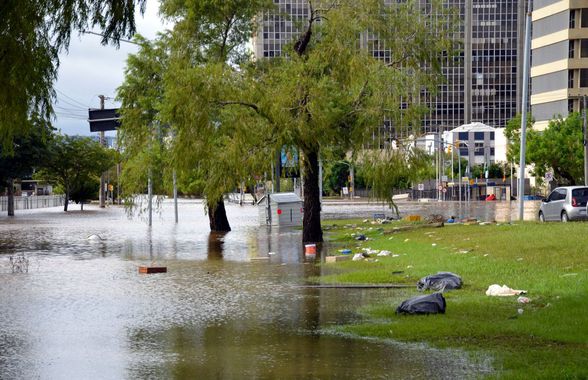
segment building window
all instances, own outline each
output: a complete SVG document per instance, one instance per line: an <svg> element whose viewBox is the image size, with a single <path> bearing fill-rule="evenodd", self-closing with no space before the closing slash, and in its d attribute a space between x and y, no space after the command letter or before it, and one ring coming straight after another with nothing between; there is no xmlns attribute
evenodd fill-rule
<svg viewBox="0 0 588 380"><path fill-rule="evenodd" d="M583 28L587 28L588 26L588 8L583 8L581 14L581 27Z"/></svg>
<svg viewBox="0 0 588 380"><path fill-rule="evenodd" d="M573 9L571 10L570 10L569 27L569 29L574 29L575 27L575 15L576 13L574 9Z"/></svg>
<svg viewBox="0 0 588 380"><path fill-rule="evenodd" d="M477 140L484 140L484 132L474 132L474 139Z"/></svg>
<svg viewBox="0 0 588 380"><path fill-rule="evenodd" d="M458 137L459 140L461 141L465 141L469 140L468 132L459 132Z"/></svg>
<svg viewBox="0 0 588 380"><path fill-rule="evenodd" d="M580 53L580 57L583 58L588 57L588 39L581 39Z"/></svg>
<svg viewBox="0 0 588 380"><path fill-rule="evenodd" d="M568 73L568 88L574 88L574 70L569 70Z"/></svg>
<svg viewBox="0 0 588 380"><path fill-rule="evenodd" d="M588 86L588 69L580 69L580 87L583 88L587 88Z"/></svg>
<svg viewBox="0 0 588 380"><path fill-rule="evenodd" d="M570 40L569 43L569 52L568 57L570 58L574 58L575 56L575 42L574 40Z"/></svg>

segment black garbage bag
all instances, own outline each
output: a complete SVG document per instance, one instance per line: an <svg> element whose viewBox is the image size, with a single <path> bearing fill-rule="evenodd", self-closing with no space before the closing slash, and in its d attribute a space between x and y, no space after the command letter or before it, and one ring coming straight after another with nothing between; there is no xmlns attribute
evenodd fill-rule
<svg viewBox="0 0 588 380"><path fill-rule="evenodd" d="M432 294L417 296L404 301L400 304L396 310L397 314L405 313L406 314L435 314L439 313L444 314L446 307L446 303L445 299L441 293L432 293Z"/></svg>
<svg viewBox="0 0 588 380"><path fill-rule="evenodd" d="M462 285L462 281L461 277L453 273L449 272L439 272L436 274L427 276L419 280L417 284L417 290L422 291L429 289L437 291L441 291L453 289L459 289Z"/></svg>

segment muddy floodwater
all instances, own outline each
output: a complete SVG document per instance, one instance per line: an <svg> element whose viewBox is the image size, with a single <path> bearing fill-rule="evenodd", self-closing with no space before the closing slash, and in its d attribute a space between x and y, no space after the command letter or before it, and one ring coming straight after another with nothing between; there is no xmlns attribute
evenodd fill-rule
<svg viewBox="0 0 588 380"><path fill-rule="evenodd" d="M14 218L0 216L0 379L370 379L473 378L492 371L490 359L472 358L460 351L431 349L426 346L353 338L332 333L337 325L362 321L357 309L372 302L386 302L393 292L406 292L407 297L415 294L413 289L314 289L301 286L329 269L304 258L299 230L271 230L257 226L257 208L227 204L227 211L233 231L222 236L208 233L208 221L200 201L181 201L178 225L174 224L172 203L164 202L161 213L155 216L152 229L141 218L129 219L122 208L114 207L99 209L93 205L80 212L75 204L67 215L58 208L22 211ZM366 217L381 210L381 205L324 205L324 215L328 217ZM22 255L29 261L28 273L13 273L9 258ZM147 275L137 273L140 265L167 266L168 273ZM436 206L409 205L401 208L402 212L440 213ZM494 211L485 210L489 219L497 219L497 206L491 205ZM444 209L440 212L454 213L453 209Z"/></svg>

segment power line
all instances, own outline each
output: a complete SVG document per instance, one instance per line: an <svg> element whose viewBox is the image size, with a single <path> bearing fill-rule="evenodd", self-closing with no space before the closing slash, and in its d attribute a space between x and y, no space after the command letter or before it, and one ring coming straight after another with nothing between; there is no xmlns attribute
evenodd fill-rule
<svg viewBox="0 0 588 380"><path fill-rule="evenodd" d="M74 98L69 96L62 91L57 88L55 88L56 91L63 96L71 101L78 104L76 106L82 107L85 109L89 108L88 106L75 99Z"/></svg>

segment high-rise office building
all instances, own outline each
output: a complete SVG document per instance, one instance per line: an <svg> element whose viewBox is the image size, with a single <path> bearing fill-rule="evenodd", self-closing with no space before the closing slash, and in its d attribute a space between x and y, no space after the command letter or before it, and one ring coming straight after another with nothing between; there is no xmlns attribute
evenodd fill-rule
<svg viewBox="0 0 588 380"><path fill-rule="evenodd" d="M566 1L548 0L535 0L532 16L533 24L531 83L532 84L531 103L532 114L535 120L535 128L540 130L545 128L548 124L549 120L560 115L564 117L570 112L582 110L582 97L588 94L588 0L570 0Z"/></svg>
<svg viewBox="0 0 588 380"><path fill-rule="evenodd" d="M518 62L522 62L522 50L524 27L525 0L445 0L446 5L455 7L459 14L460 24L456 37L462 44L462 50L457 57L447 58L441 69L446 81L439 86L439 90L435 97L424 93L422 101L428 106L430 112L422 120L422 133L446 131L470 122L481 122L493 127L504 127L509 119L515 116L520 106L522 75ZM298 36L297 26L302 25L309 15L307 0L273 0L279 11L266 13L260 17L260 26L253 42L256 56L269 58L282 55L283 46ZM385 141L394 136L394 127L384 121L379 138ZM387 56L385 46L380 50L374 49L372 52L375 57L385 60ZM428 0L421 0L423 8L427 6Z"/></svg>

